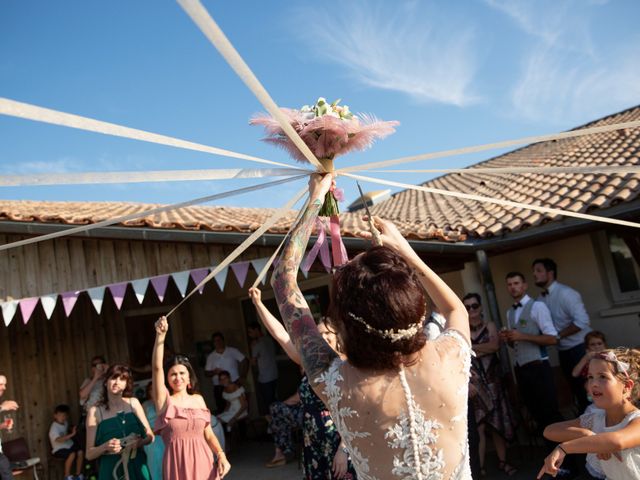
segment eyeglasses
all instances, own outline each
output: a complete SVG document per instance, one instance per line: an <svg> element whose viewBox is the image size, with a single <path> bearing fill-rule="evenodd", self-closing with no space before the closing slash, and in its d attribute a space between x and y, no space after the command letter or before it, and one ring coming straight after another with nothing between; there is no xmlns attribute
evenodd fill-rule
<svg viewBox="0 0 640 480"><path fill-rule="evenodd" d="M469 305L467 304L465 304L465 307L467 311L476 310L480 308L480 304L478 303L474 303Z"/></svg>

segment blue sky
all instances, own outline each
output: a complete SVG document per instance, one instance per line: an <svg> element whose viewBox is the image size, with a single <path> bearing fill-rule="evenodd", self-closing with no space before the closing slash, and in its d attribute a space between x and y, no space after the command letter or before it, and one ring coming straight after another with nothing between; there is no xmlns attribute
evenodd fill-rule
<svg viewBox="0 0 640 480"><path fill-rule="evenodd" d="M279 106L297 107L312 102L319 96L340 98L356 112L373 113L382 119L401 121L396 133L365 152L337 159L338 167L569 129L598 117L640 104L640 2L633 0L574 0L362 1L258 1L224 2L203 2ZM0 96L291 164L283 152L261 142L262 130L248 125L249 117L263 108L176 3L145 0L108 2L8 0L0 3ZM0 174L219 168L262 168L258 164L0 116ZM254 184L255 179L215 182L2 188L1 199L108 201L171 203ZM300 186L300 182L221 201L228 206L282 206ZM405 168L441 168L465 166L500 152L411 164ZM430 178L425 174L388 174L389 179L416 184ZM349 203L357 197L353 180L341 179ZM384 188L367 183L365 190Z"/></svg>

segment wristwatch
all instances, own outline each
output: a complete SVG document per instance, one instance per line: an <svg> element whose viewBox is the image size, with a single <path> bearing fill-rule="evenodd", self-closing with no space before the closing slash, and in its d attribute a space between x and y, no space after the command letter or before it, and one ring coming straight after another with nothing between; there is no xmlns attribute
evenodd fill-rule
<svg viewBox="0 0 640 480"><path fill-rule="evenodd" d="M341 446L340 448L342 452L349 456L350 455L349 450L345 447L347 446Z"/></svg>

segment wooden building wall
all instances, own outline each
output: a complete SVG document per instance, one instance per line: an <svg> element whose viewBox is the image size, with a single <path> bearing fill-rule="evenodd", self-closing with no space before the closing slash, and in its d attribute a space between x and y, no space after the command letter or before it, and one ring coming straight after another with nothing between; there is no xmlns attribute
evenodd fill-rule
<svg viewBox="0 0 640 480"><path fill-rule="evenodd" d="M70 317L66 319L60 299L49 321L39 303L28 324L24 326L19 309L8 328L0 321L0 373L7 376L8 388L3 399L16 399L21 408L14 415L16 426L12 435L3 434L4 441L22 436L27 438L32 454L46 462L50 448L47 435L55 405L65 403L72 407L72 419L77 422L79 385L89 374L91 356L103 353L109 362L129 362L129 351L126 335L127 322L132 312L154 314L176 304L181 298L173 282L169 281L166 297L161 305L150 285L143 304L139 305L130 287L120 311L106 292L102 313L98 316L86 293L81 294ZM0 299L19 298L71 291L217 264L231 252L233 246L141 241L82 239L66 238L0 252ZM175 348L184 352L193 352L195 341L202 340L205 330L197 339L194 335L194 320L201 314L204 298L198 298L196 302L186 304L174 314L171 333ZM250 248L236 261L263 258L272 254L272 248ZM227 298L212 281L206 288L219 300ZM16 241L22 237L0 235L0 244ZM213 317L216 306L210 301L209 316ZM239 295L237 281L233 295ZM227 283L234 276L229 273ZM239 311L234 304L231 311ZM196 286L190 281L189 288Z"/></svg>

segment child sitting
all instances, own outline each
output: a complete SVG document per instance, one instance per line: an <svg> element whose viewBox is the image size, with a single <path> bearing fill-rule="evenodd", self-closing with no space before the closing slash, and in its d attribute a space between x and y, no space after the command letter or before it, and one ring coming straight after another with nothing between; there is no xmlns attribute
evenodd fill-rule
<svg viewBox="0 0 640 480"><path fill-rule="evenodd" d="M640 479L640 411L638 407L640 386L638 382L640 367L640 350L621 348L600 352L589 361L588 389L598 410L591 413L586 413L577 419L550 425L544 430L544 436L553 441L561 442L545 460L545 464L537 475L540 479L545 472L555 477L567 453L587 453L587 464L592 467L591 471L602 472L608 480Z"/></svg>
<svg viewBox="0 0 640 480"><path fill-rule="evenodd" d="M74 480L74 476L70 473L75 459L76 462L76 480L84 480L82 469L84 457L82 449L75 440L76 436L76 428L74 425L69 432L68 420L70 409L68 405L58 405L54 410L53 416L54 420L51 425L49 431L49 438L52 448L53 457L65 459L64 470L65 480Z"/></svg>

